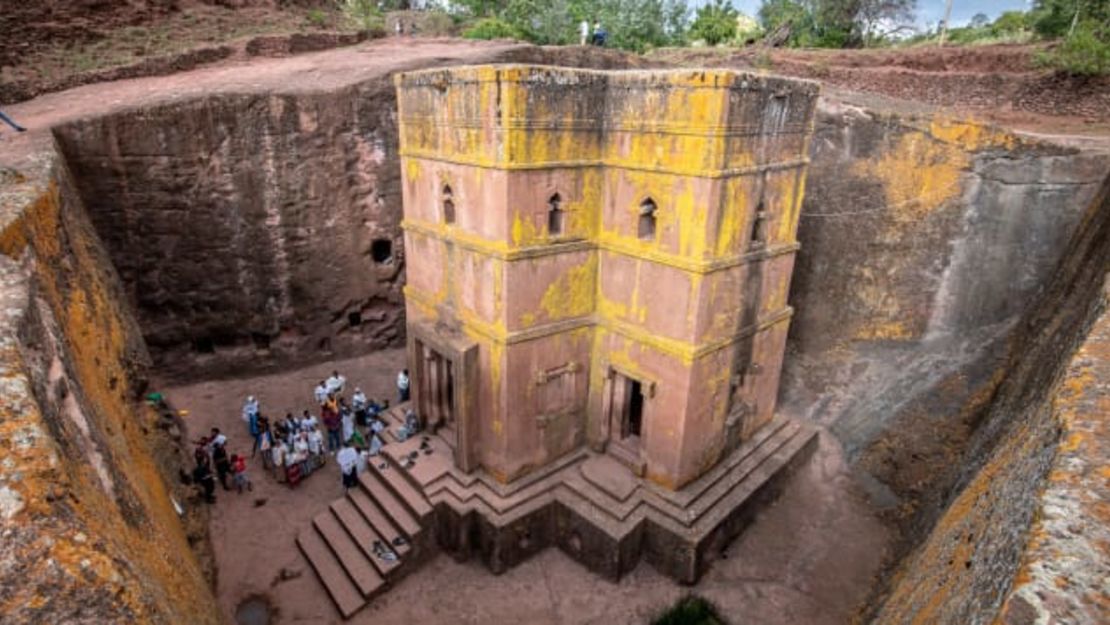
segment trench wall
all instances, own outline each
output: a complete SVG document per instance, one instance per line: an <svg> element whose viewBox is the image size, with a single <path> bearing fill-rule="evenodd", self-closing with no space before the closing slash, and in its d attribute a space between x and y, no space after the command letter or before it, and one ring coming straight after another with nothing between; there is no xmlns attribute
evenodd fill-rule
<svg viewBox="0 0 1110 625"><path fill-rule="evenodd" d="M170 496L189 509L184 492L168 486L178 447L156 423L157 416L137 399L144 389L149 358L114 271L87 218L69 172L55 158L18 174L6 169L0 198L0 367L0 527L0 613L5 623L219 623L203 567L190 545L204 546L206 531L191 511L180 520Z"/></svg>
<svg viewBox="0 0 1110 625"><path fill-rule="evenodd" d="M247 366L254 370L361 353L401 342L404 324L401 288L403 265L400 232L400 189L393 85L386 80L328 93L291 96L219 96L111 115L58 128L55 133L77 180L78 189L121 277L160 374L178 377L222 375Z"/></svg>
<svg viewBox="0 0 1110 625"><path fill-rule="evenodd" d="M1107 518L1105 506L1107 463L1104 432L1107 400L1107 279L1110 262L1110 181L1109 177L1084 214L1066 254L1047 287L1019 323L1027 332L1017 334L1012 344L1012 365L974 434L957 483L940 518L918 548L903 561L894 578L889 596L874 620L883 623L1005 623L1009 625L1054 622L1096 622L1108 604L1104 584L1107 572L1105 544Z"/></svg>
<svg viewBox="0 0 1110 625"><path fill-rule="evenodd" d="M787 363L784 404L830 427L869 484L867 488L881 515L901 530L889 561L905 559L892 586L882 585L874 605L890 590L890 599L874 622L990 622L1014 575L1031 519L1038 507L1037 490L1056 451L1048 397L1061 366L1079 339L1098 294L1078 259L1106 263L1090 256L1103 243L1086 238L1095 228L1109 163L1106 153L1040 141L970 122L873 112L826 100L820 110L799 233L802 244L790 300L797 310Z"/></svg>
<svg viewBox="0 0 1110 625"><path fill-rule="evenodd" d="M799 230L800 249L790 301L797 310L790 337L797 350L812 353L851 341L882 340L913 343L972 331L1020 316L1055 268L1108 167L1107 155L1034 140L971 121L867 111L831 100L822 100L812 145L810 171Z"/></svg>

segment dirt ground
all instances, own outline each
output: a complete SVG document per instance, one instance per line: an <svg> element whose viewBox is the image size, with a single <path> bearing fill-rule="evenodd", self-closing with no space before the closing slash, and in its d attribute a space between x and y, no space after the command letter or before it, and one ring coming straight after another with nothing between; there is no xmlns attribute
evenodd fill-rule
<svg viewBox="0 0 1110 625"><path fill-rule="evenodd" d="M342 29L352 26L342 19L333 2L325 0L306 0L300 3L244 2L221 4L212 0L71 0L67 2L23 2L0 18L6 40L0 47L0 75L5 80L58 80L74 73L137 62L152 56L177 53L199 46L226 42L254 35Z"/></svg>
<svg viewBox="0 0 1110 625"><path fill-rule="evenodd" d="M441 554L374 601L348 623L355 625L406 623L476 623L509 622L536 624L643 623L691 589L713 601L732 623L819 625L848 622L870 589L891 538L845 463L834 438L824 434L817 454L789 483L784 494L734 543L694 588L680 586L644 563L618 583L605 581L553 548L498 577L476 561L459 563ZM217 593L222 611L232 623L237 605L250 596L265 595L277 610L276 623L342 623L326 592L293 542L297 532L342 491L334 464L312 475L294 491L264 475L260 457L250 463L254 493L218 493L212 516L212 539L219 571ZM394 398L394 378L404 359L404 350L386 350L355 359L254 378L206 382L164 390L174 406L186 410L190 438L219 426L229 437L231 452L250 450L249 438L238 411L247 394L259 396L264 413L277 414L311 407L313 385L336 368L373 398Z"/></svg>
<svg viewBox="0 0 1110 625"><path fill-rule="evenodd" d="M1012 128L1037 132L1104 136L1110 134L1110 76L1092 77L1062 75L1040 67L1036 59L1046 48L1046 44L899 48L859 50L799 49L770 49L755 45L739 49L684 48L664 49L651 53L647 58L686 67L703 66L737 68L812 79L821 82L823 91L844 99L849 94L866 94L866 104L876 106L875 98L895 100L894 108L904 109L906 103L927 103L951 115L975 118Z"/></svg>

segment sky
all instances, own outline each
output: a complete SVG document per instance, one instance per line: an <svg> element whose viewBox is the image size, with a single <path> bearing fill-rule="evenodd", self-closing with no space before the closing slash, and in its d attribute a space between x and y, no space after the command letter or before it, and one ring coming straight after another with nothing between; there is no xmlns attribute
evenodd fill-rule
<svg viewBox="0 0 1110 625"><path fill-rule="evenodd" d="M951 27L966 25L974 15L981 12L987 15L992 20L1004 11L1013 10L1027 10L1030 4L1028 0L953 0ZM927 23L935 24L943 18L946 0L917 0L918 23L923 26ZM755 17L762 0L732 0L733 5L739 10L751 16ZM689 5L693 8L706 4L709 0L690 0Z"/></svg>

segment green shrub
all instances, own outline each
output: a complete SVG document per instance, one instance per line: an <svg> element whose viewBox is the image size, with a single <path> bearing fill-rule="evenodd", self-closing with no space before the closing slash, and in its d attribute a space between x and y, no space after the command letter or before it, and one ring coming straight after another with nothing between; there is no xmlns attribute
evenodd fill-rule
<svg viewBox="0 0 1110 625"><path fill-rule="evenodd" d="M306 14L306 20L311 27L318 28L323 28L327 26L328 20L328 16L326 12L320 9L311 9Z"/></svg>
<svg viewBox="0 0 1110 625"><path fill-rule="evenodd" d="M658 616L652 621L652 625L723 625L724 621L719 615L716 609L710 602L703 598L695 595L688 595L680 599L673 605Z"/></svg>
<svg viewBox="0 0 1110 625"><path fill-rule="evenodd" d="M335 0L340 10L348 20L355 24L358 29L366 31L372 31L384 29L384 20L377 7L377 2L373 0Z"/></svg>
<svg viewBox="0 0 1110 625"><path fill-rule="evenodd" d="M1027 30L1029 26L1028 14L1021 11L1006 11L999 16L989 27L992 34L996 36L1012 34Z"/></svg>
<svg viewBox="0 0 1110 625"><path fill-rule="evenodd" d="M1110 27L1093 21L1087 21L1079 24L1072 35L1063 41L1053 49L1039 54L1037 60L1040 65L1070 74L1079 75L1099 75L1110 74Z"/></svg>
<svg viewBox="0 0 1110 625"><path fill-rule="evenodd" d="M433 36L448 36L455 33L455 22L450 15L442 11L436 10L428 10L422 12L422 18L420 22L420 26L423 34Z"/></svg>
<svg viewBox="0 0 1110 625"><path fill-rule="evenodd" d="M483 40L500 39L523 39L522 33L514 26L504 21L497 18L484 18L475 22L463 31L462 36L469 39L479 39Z"/></svg>
<svg viewBox="0 0 1110 625"><path fill-rule="evenodd" d="M690 29L689 35L691 39L700 39L705 41L707 45L712 46L733 39L736 35L738 13L729 0L714 0L714 2L701 7L697 11L696 18Z"/></svg>

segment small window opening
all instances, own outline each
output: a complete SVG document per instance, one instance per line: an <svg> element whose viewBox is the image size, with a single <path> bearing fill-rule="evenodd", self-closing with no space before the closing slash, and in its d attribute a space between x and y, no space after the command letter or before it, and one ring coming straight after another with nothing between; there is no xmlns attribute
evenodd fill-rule
<svg viewBox="0 0 1110 625"><path fill-rule="evenodd" d="M549 236L558 236L564 233L565 222L565 212L561 206L561 196L556 192L548 201L548 232Z"/></svg>
<svg viewBox="0 0 1110 625"><path fill-rule="evenodd" d="M215 341L210 337L202 337L193 340L194 350L198 353L215 353Z"/></svg>
<svg viewBox="0 0 1110 625"><path fill-rule="evenodd" d="M654 240L656 229L656 217L657 207L655 203L652 199L648 198L641 203L639 212L638 237L642 240Z"/></svg>
<svg viewBox="0 0 1110 625"><path fill-rule="evenodd" d="M374 262L380 264L389 263L392 259L392 241L388 239L375 239L371 245L371 256Z"/></svg>
<svg viewBox="0 0 1110 625"><path fill-rule="evenodd" d="M349 325L352 328L360 326L362 322L361 313L360 311L354 311L349 313L348 313L347 317Z"/></svg>
<svg viewBox="0 0 1110 625"><path fill-rule="evenodd" d="M766 241L766 230L767 214L765 210L765 206L762 198L757 207L756 213L753 221L749 238L752 247L762 246Z"/></svg>
<svg viewBox="0 0 1110 625"><path fill-rule="evenodd" d="M269 349L270 345L270 337L268 334L256 332L251 332L251 339L256 349L263 350Z"/></svg>
<svg viewBox="0 0 1110 625"><path fill-rule="evenodd" d="M443 218L445 223L454 225L456 216L455 213L455 206L453 200L453 193L451 187L448 185L444 185L442 191L442 196Z"/></svg>

